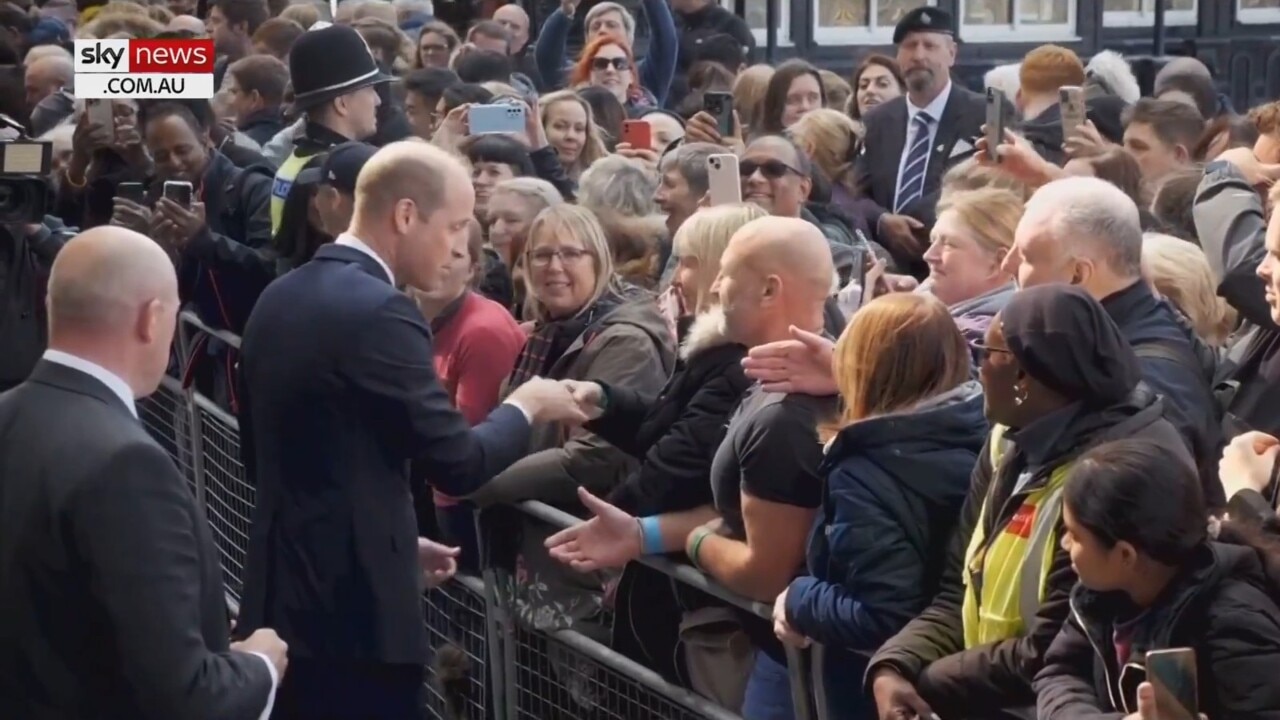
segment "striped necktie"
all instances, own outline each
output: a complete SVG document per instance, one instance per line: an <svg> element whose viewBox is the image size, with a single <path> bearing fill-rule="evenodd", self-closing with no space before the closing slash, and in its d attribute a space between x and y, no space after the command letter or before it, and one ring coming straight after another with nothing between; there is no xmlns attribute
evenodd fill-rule
<svg viewBox="0 0 1280 720"><path fill-rule="evenodd" d="M906 162L900 175L898 188L895 198L894 213L900 214L904 208L922 196L928 162L930 142L930 127L933 121L932 117L925 111L920 111L915 116L912 123L913 135Z"/></svg>

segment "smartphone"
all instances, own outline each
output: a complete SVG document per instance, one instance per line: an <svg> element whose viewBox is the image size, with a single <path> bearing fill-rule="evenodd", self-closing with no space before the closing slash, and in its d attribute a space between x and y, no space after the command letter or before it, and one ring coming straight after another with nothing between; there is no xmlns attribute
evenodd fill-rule
<svg viewBox="0 0 1280 720"><path fill-rule="evenodd" d="M1190 648L1174 648L1147 652L1145 658L1147 679L1154 686L1157 714L1160 720L1199 720L1196 659L1194 650Z"/></svg>
<svg viewBox="0 0 1280 720"><path fill-rule="evenodd" d="M115 130L114 112L112 103L109 99L91 98L85 100L85 111L88 115L90 122L107 129L114 138Z"/></svg>
<svg viewBox="0 0 1280 720"><path fill-rule="evenodd" d="M988 153L995 162L1000 162L1000 157L995 150L1003 142L1005 131L1006 98L1002 91L995 88L987 88L986 115L987 145Z"/></svg>
<svg viewBox="0 0 1280 720"><path fill-rule="evenodd" d="M728 92L705 92L703 100L703 107L706 112L716 118L718 132L723 137L730 137L733 132L733 94Z"/></svg>
<svg viewBox="0 0 1280 720"><path fill-rule="evenodd" d="M624 120L621 131L621 141L628 144L634 149L652 150L652 126L645 120Z"/></svg>
<svg viewBox="0 0 1280 720"><path fill-rule="evenodd" d="M128 200L136 204L142 205L145 204L145 189L142 183L134 182L124 182L118 184L116 190L117 197Z"/></svg>
<svg viewBox="0 0 1280 720"><path fill-rule="evenodd" d="M1085 124L1087 116L1083 88L1075 86L1066 86L1059 89L1059 98L1061 121L1064 135L1069 136L1073 130Z"/></svg>
<svg viewBox="0 0 1280 720"><path fill-rule="evenodd" d="M707 157L710 206L716 206L731 204L737 204L742 202L742 180L739 170L739 162L737 156L732 154L717 154Z"/></svg>
<svg viewBox="0 0 1280 720"><path fill-rule="evenodd" d="M852 280L856 281L858 288L864 288L864 298L866 295L865 290L865 286L868 268L868 262L870 258L870 253L866 247L853 247L853 253Z"/></svg>
<svg viewBox="0 0 1280 720"><path fill-rule="evenodd" d="M524 106L501 103L471 106L467 112L468 127L470 135L519 133L525 131L525 110Z"/></svg>
<svg viewBox="0 0 1280 720"><path fill-rule="evenodd" d="M192 203L193 195L193 187L191 183L183 181L166 181L163 186L162 196L186 208L190 208Z"/></svg>

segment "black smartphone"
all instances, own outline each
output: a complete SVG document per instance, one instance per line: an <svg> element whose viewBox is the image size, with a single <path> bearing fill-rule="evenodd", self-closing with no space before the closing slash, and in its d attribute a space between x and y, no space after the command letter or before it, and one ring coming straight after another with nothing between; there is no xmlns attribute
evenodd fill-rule
<svg viewBox="0 0 1280 720"><path fill-rule="evenodd" d="M705 92L703 100L704 111L716 118L718 132L723 137L730 137L733 132L733 95L729 92Z"/></svg>
<svg viewBox="0 0 1280 720"><path fill-rule="evenodd" d="M870 254L866 247L853 247L853 257L852 278L860 288L864 288L864 297L865 295L865 285Z"/></svg>
<svg viewBox="0 0 1280 720"><path fill-rule="evenodd" d="M125 182L117 184L116 195L121 198L140 205L145 204L145 189L142 183L134 182Z"/></svg>
<svg viewBox="0 0 1280 720"><path fill-rule="evenodd" d="M1174 648L1147 652L1145 658L1147 680L1152 683L1155 693L1157 714L1160 720L1199 720L1196 659L1194 650L1190 648Z"/></svg>
<svg viewBox="0 0 1280 720"><path fill-rule="evenodd" d="M997 163L1001 160L997 152L998 146L1003 143L1005 131L1005 121L1006 111L1005 104L1007 100L1003 92L995 88L987 88L986 112L987 154Z"/></svg>
<svg viewBox="0 0 1280 720"><path fill-rule="evenodd" d="M183 181L165 181L163 188L163 196L185 208L190 208L192 204L193 194L193 188L191 183Z"/></svg>

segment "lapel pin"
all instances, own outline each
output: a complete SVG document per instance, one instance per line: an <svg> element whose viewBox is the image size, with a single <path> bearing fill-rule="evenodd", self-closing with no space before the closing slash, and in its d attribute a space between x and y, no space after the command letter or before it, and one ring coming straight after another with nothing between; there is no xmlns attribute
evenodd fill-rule
<svg viewBox="0 0 1280 720"><path fill-rule="evenodd" d="M941 144L937 147L936 152L940 153L944 152L945 148L945 145Z"/></svg>

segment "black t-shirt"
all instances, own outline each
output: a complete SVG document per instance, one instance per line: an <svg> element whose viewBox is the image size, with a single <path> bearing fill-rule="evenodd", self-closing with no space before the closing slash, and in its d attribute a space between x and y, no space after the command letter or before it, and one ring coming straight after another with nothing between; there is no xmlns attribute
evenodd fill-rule
<svg viewBox="0 0 1280 720"><path fill-rule="evenodd" d="M818 424L835 416L836 402L834 397L823 398L794 394L766 393L757 385L747 392L729 423L726 435L713 460L710 475L716 508L735 539L746 539L742 515L742 493L770 502L816 509L822 502L822 481L818 469L822 459L822 449L817 432Z"/></svg>

